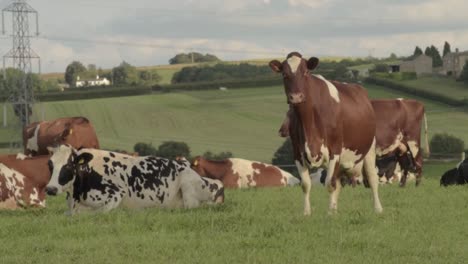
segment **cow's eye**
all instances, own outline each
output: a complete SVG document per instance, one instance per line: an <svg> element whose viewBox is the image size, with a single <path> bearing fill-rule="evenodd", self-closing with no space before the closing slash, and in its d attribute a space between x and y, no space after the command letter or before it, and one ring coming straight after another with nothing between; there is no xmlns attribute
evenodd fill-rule
<svg viewBox="0 0 468 264"><path fill-rule="evenodd" d="M48 163L48 167L51 173L53 170L53 164L51 160L49 160Z"/></svg>

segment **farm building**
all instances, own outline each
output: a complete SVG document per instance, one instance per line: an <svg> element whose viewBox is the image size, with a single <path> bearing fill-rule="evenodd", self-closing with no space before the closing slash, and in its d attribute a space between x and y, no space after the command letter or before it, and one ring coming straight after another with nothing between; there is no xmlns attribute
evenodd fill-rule
<svg viewBox="0 0 468 264"><path fill-rule="evenodd" d="M402 62L399 66L399 71L402 72L414 72L419 76L422 74L432 73L432 58L428 56L424 55L419 55L419 56L413 59L414 60L406 61Z"/></svg>
<svg viewBox="0 0 468 264"><path fill-rule="evenodd" d="M468 59L468 51L460 52L459 52L457 48L455 52L451 52L447 54L443 57L443 73L449 76L453 76L457 79L459 77L463 68L465 64Z"/></svg>
<svg viewBox="0 0 468 264"><path fill-rule="evenodd" d="M101 79L97 74L96 79L84 80L80 80L80 79L79 75L75 84L75 87L95 86L107 86L111 84L109 80L107 78L103 78Z"/></svg>

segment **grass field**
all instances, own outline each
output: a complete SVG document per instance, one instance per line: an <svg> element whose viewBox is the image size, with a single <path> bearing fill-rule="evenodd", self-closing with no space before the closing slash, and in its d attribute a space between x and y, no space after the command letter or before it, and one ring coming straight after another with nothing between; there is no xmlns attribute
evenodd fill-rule
<svg viewBox="0 0 468 264"><path fill-rule="evenodd" d="M225 205L191 210L171 210L149 209L137 211L117 209L107 214L85 214L68 217L63 214L66 208L64 195L48 199L48 208L41 210L0 212L0 263L465 263L468 256L466 245L468 234L466 223L468 204L468 187L441 188L438 183L439 175L454 164L426 164L425 179L420 187L415 188L412 181L405 189L390 184L380 187L380 196L385 210L380 216L373 212L370 190L360 187L355 188L345 187L341 193L338 215L327 216L328 195L325 189L319 186L313 188L311 198L313 213L310 217L302 216L302 192L300 187L244 190L227 190Z"/></svg>
<svg viewBox="0 0 468 264"><path fill-rule="evenodd" d="M418 77L418 78L414 80L406 80L402 81L394 80L390 80L390 81L403 84L410 87L418 89L424 91L428 91L436 94L440 94L451 98L457 100L463 100L468 99L468 86L462 82L458 82L453 78L446 77L428 76L424 77Z"/></svg>
<svg viewBox="0 0 468 264"><path fill-rule="evenodd" d="M171 140L183 141L189 144L193 155L200 154L208 150L216 152L231 151L235 156L269 162L277 149L284 140L277 135L277 131L284 117L287 107L282 86L263 88L237 89L226 91L199 91L128 97L58 102L48 102L36 106L35 113L41 113L43 108L46 120L66 116L82 115L88 117L94 124L102 146L107 149L122 149L131 150L136 142L152 143L155 147L164 141ZM458 136L468 143L468 114L439 103L418 98L426 104L430 134L438 132L446 132ZM371 98L382 98L411 97L378 86L366 85ZM0 127L0 141L7 141L11 138L19 139L19 133Z"/></svg>

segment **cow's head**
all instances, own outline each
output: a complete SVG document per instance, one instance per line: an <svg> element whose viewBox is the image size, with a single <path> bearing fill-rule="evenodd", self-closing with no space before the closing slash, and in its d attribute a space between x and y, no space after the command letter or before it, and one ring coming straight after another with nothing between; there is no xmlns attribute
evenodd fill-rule
<svg viewBox="0 0 468 264"><path fill-rule="evenodd" d="M396 153L392 152L391 152L387 154L376 158L376 165L378 169L378 176L381 177L386 176L387 178L388 179L394 175L397 162L397 157Z"/></svg>
<svg viewBox="0 0 468 264"><path fill-rule="evenodd" d="M397 160L403 170L406 170L411 172L414 173L418 171L418 167L415 160L412 152L407 143L400 143L399 147L397 149Z"/></svg>
<svg viewBox="0 0 468 264"><path fill-rule="evenodd" d="M71 123L66 123L64 126L63 130L54 137L52 145L71 144L69 145L75 146L77 145L79 138L74 131L73 126Z"/></svg>
<svg viewBox="0 0 468 264"><path fill-rule="evenodd" d="M204 169L204 165L203 167L202 164L204 160L204 158L200 156L198 156L194 158L191 163L191 168L200 175L202 176L206 176L206 173Z"/></svg>
<svg viewBox="0 0 468 264"><path fill-rule="evenodd" d="M301 54L297 52L293 52L287 55L287 59L281 63L280 61L276 60L272 60L269 64L270 68L275 72L282 73L286 96L289 104L297 104L301 103L305 101L305 97L306 82L309 77L310 79L309 71L313 70L317 67L319 63L319 58L313 57L308 60L303 59Z"/></svg>
<svg viewBox="0 0 468 264"><path fill-rule="evenodd" d="M69 189L72 185L77 174L78 167L83 164L88 163L92 159L92 155L88 153L79 154L75 149L68 145L60 145L60 146L48 149L52 154L48 162L50 173L51 171L51 179L46 187L46 191L48 195L56 195L61 193Z"/></svg>

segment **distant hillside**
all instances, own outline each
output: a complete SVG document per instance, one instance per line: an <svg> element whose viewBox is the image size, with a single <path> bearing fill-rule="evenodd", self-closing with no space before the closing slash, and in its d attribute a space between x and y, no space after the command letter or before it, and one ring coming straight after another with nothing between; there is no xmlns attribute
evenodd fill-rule
<svg viewBox="0 0 468 264"><path fill-rule="evenodd" d="M167 140L183 141L189 144L193 154L200 154L208 150L215 152L230 151L236 156L262 161L271 161L273 154L283 141L277 132L288 108L282 86L241 89L222 91L217 90L185 92L114 98L58 102L48 102L36 105L34 113L36 120L44 108L46 120L66 116L84 115L89 118L95 126L103 148L131 150L135 143L140 142L152 143L156 146ZM468 141L468 113L430 100L418 99L425 103L428 119L430 136L440 132L447 132ZM365 85L371 98L415 98L406 94L371 85ZM13 138L20 139L20 133L9 128L0 128L0 141L7 141Z"/></svg>
<svg viewBox="0 0 468 264"><path fill-rule="evenodd" d="M174 73L185 67L190 66L205 66L214 65L218 63L234 64L247 63L254 65L267 65L272 59L282 60L285 58L266 58L262 59L256 59L240 60L232 61L210 62L201 63L175 64L171 65L169 64L165 65L143 66L139 66L135 68L143 70L155 69L162 78L161 84L167 84L171 82L172 77ZM58 79L64 81L64 72L60 72L58 73L47 73L41 74L41 78L45 80L52 79ZM321 61L339 61L345 59L354 59L347 57L335 57L330 56L326 57L321 57ZM103 72L106 73L112 69L103 69Z"/></svg>

